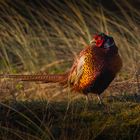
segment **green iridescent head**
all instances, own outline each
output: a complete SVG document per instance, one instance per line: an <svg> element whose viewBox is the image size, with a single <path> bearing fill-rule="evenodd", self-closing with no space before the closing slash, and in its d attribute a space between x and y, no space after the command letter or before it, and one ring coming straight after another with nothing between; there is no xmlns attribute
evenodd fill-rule
<svg viewBox="0 0 140 140"><path fill-rule="evenodd" d="M115 43L112 37L108 35L107 35L104 33L98 33L100 34L96 34L91 41L91 44L92 42L95 46L101 48L99 47L105 48L109 48L113 46L114 44L115 46Z"/></svg>

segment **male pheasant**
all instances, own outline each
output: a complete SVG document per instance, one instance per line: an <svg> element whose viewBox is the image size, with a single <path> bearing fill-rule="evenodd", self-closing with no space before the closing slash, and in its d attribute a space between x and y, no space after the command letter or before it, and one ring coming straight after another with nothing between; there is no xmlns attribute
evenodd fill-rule
<svg viewBox="0 0 140 140"><path fill-rule="evenodd" d="M118 49L114 42L113 38L103 33L100 33L95 35L91 41L90 45L80 52L79 56L76 59L70 71L64 74L54 75L6 75L2 75L1 73L0 77L13 78L20 79L18 80L25 81L42 81L47 83L50 82L57 82L61 83L66 84L71 87L71 89L75 91L85 93L83 94L88 95L88 93L93 93L98 95L100 102L101 102L100 94L107 88L116 75L120 70L122 66L122 61L118 53Z"/></svg>

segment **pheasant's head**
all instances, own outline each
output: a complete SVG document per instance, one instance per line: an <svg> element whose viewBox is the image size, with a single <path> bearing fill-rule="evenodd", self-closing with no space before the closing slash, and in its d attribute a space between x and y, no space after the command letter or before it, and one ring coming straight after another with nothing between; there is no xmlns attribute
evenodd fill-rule
<svg viewBox="0 0 140 140"><path fill-rule="evenodd" d="M103 33L98 33L100 34L96 34L93 38L90 43L94 45L95 47L104 48L109 48L115 45L115 43L112 37L107 35Z"/></svg>

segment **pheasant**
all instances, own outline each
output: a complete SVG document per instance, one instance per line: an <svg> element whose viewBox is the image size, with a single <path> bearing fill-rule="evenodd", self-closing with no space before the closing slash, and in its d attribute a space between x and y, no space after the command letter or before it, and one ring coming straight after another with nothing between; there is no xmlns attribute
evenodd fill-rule
<svg viewBox="0 0 140 140"><path fill-rule="evenodd" d="M103 33L100 33L95 35L91 41L89 46L85 47L86 48L82 50L79 55L75 60L73 65L69 71L70 72L64 73L66 74L52 75L48 74L44 75L5 75L1 74L0 77L3 78L13 78L18 79L22 81L42 81L46 83L51 82L57 82L62 84L67 85L74 91L78 92L82 92L83 94L88 95L88 93L92 93L97 95L99 99L100 102L102 103L101 97L100 96L113 80L118 72L119 72L122 66L122 61L118 53L118 49L112 37L107 35Z"/></svg>

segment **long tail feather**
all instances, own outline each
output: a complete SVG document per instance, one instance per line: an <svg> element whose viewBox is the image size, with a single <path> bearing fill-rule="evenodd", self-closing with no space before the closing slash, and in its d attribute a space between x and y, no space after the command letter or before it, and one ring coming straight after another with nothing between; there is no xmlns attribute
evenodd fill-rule
<svg viewBox="0 0 140 140"><path fill-rule="evenodd" d="M41 81L46 83L51 82L55 82L53 83L57 82L61 82L59 83L66 81L67 81L68 77L68 76L67 72L66 74L62 74L54 75L56 74L52 75L54 74L49 74L45 75L47 74L43 75L39 74L35 75L18 75L14 74L16 75L8 74L0 74L0 78L9 78L16 79L22 81Z"/></svg>

